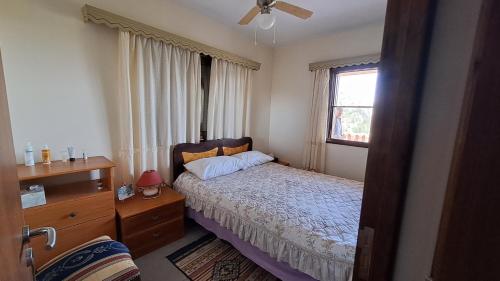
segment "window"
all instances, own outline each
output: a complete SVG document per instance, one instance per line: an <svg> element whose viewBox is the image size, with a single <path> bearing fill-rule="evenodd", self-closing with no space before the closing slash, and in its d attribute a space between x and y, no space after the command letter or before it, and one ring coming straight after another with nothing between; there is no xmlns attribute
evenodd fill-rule
<svg viewBox="0 0 500 281"><path fill-rule="evenodd" d="M328 128L328 135L327 142L331 143L356 146L364 147L368 147L375 94L377 77L377 64L365 64L367 65L343 67L331 69L330 84L330 94Z"/></svg>

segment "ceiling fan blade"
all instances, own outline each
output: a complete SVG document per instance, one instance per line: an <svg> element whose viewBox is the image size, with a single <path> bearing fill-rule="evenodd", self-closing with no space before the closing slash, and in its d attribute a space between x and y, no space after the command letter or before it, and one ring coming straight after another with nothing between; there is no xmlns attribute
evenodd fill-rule
<svg viewBox="0 0 500 281"><path fill-rule="evenodd" d="M306 19L312 16L313 12L309 10L290 4L286 2L280 1L276 1L275 8L276 8L282 11L293 15L298 17L302 19Z"/></svg>
<svg viewBox="0 0 500 281"><path fill-rule="evenodd" d="M260 7L256 6L252 8L239 22L240 25L246 25L248 24L260 13L261 9Z"/></svg>

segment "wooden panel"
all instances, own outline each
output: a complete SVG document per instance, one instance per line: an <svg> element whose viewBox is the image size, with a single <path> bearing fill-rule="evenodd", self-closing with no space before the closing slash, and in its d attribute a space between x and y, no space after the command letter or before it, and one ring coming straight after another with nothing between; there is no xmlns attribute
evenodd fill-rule
<svg viewBox="0 0 500 281"><path fill-rule="evenodd" d="M158 224L163 223L176 218L183 218L184 210L184 201L181 201L162 207L154 209L150 211L122 220L121 230L124 235L128 236L134 233L151 227Z"/></svg>
<svg viewBox="0 0 500 281"><path fill-rule="evenodd" d="M452 163L432 270L432 278L436 281L500 280L500 271L498 267L500 248L500 226L499 222L500 208L500 178L498 174L500 170L500 66L500 2L496 0L483 0L472 55L472 63L468 77L461 117Z"/></svg>
<svg viewBox="0 0 500 281"><path fill-rule="evenodd" d="M105 216L111 216L115 214L114 203L114 196L112 192L108 191L89 197L76 200L71 200L61 201L56 204L51 204L25 209L25 219L28 225L32 228L50 226L59 229L75 225Z"/></svg>
<svg viewBox="0 0 500 281"><path fill-rule="evenodd" d="M32 280L31 271L20 259L23 248L21 238L21 233L24 220L20 199L20 192L16 170L16 163L11 130L9 110L7 100L6 88L2 64L1 53L0 55L0 256L2 260L0 263L0 280Z"/></svg>
<svg viewBox="0 0 500 281"><path fill-rule="evenodd" d="M370 253L366 253L371 259L371 265L367 279L358 277L360 267L361 249L357 247L353 280L387 281L392 279L402 215L412 154L414 138L426 60L436 1L432 0L388 0L383 42L371 130L371 136L366 169L365 183L360 221L360 228L367 227L376 229Z"/></svg>
<svg viewBox="0 0 500 281"><path fill-rule="evenodd" d="M134 258L136 258L162 246L174 241L183 237L184 233L184 218L180 218L156 226L126 238L123 241L124 244L128 246Z"/></svg>
<svg viewBox="0 0 500 281"><path fill-rule="evenodd" d="M45 250L45 237L37 237L32 239L30 243L34 250L35 262L37 268L49 261L49 260L66 251L81 244L103 235L107 235L116 240L116 233L114 215L105 217L70 227L59 230L57 230L57 242L55 248L51 250Z"/></svg>
<svg viewBox="0 0 500 281"><path fill-rule="evenodd" d="M96 157L89 157L87 161L85 161L82 159L77 159L73 162L69 161L65 162L59 161L54 161L49 165L45 165L41 163L36 163L36 165L31 167L27 167L23 165L18 165L17 170L18 176L20 181L36 179L67 174L90 171L94 170L111 168L117 165L101 155Z"/></svg>

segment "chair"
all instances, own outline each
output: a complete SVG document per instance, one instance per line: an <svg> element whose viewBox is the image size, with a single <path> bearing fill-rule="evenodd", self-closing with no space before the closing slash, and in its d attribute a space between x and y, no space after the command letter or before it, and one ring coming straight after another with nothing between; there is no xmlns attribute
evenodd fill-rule
<svg viewBox="0 0 500 281"><path fill-rule="evenodd" d="M113 240L107 236L102 236L72 249L56 257L38 269L36 275L36 281L68 281L91 280L128 281L136 281L140 280L140 274L139 270L132 260L131 256L127 247L123 244Z"/></svg>

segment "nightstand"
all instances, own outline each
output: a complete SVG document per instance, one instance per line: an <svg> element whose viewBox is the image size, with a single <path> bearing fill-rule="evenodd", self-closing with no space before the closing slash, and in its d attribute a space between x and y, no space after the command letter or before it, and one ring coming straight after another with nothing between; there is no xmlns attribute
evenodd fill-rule
<svg viewBox="0 0 500 281"><path fill-rule="evenodd" d="M183 237L184 233L184 206L185 196L181 195L170 188L163 188L162 193L158 198L145 200L139 194L123 201L116 201L116 209L119 228L119 235L120 241L127 245L130 250L133 257L136 258Z"/></svg>
<svg viewBox="0 0 500 281"><path fill-rule="evenodd" d="M282 160L278 160L277 163L281 165L288 166L290 166L290 163Z"/></svg>
<svg viewBox="0 0 500 281"><path fill-rule="evenodd" d="M280 159L276 157L275 157L273 161L273 162L277 163L281 165L288 166L290 166L290 163Z"/></svg>

